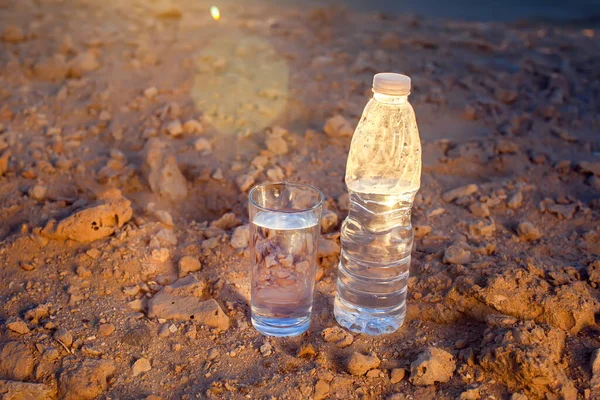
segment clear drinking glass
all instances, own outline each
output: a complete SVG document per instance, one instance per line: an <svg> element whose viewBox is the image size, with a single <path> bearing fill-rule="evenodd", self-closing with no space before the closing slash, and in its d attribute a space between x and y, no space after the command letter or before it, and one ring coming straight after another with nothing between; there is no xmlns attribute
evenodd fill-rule
<svg viewBox="0 0 600 400"><path fill-rule="evenodd" d="M296 336L306 331L310 324L316 273L316 259L322 210L323 194L317 189L308 185L292 183L267 183L254 187L249 194L250 239L251 253L251 302L252 324L261 333L272 336Z"/></svg>

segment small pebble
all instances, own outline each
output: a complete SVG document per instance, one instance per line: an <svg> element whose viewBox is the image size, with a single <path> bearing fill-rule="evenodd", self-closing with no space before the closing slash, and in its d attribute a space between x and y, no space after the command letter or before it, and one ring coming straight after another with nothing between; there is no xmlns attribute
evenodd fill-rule
<svg viewBox="0 0 600 400"><path fill-rule="evenodd" d="M530 222L526 221L519 224L517 228L517 232L521 239L528 241L534 241L540 239L542 235L538 228L537 228Z"/></svg>
<svg viewBox="0 0 600 400"><path fill-rule="evenodd" d="M155 87L151 87L144 90L144 96L149 99L153 99L157 96L158 92L157 88Z"/></svg>
<svg viewBox="0 0 600 400"><path fill-rule="evenodd" d="M208 139L204 138L198 138L194 143L195 150L197 151L209 153L213 151L213 147L211 143Z"/></svg>
<svg viewBox="0 0 600 400"><path fill-rule="evenodd" d="M166 125L166 130L168 134L174 137L182 136L183 132L183 128L181 123L179 119L171 121Z"/></svg>
<svg viewBox="0 0 600 400"><path fill-rule="evenodd" d="M25 322L19 318L15 317L10 317L6 322L6 328L13 332L20 334L24 334L29 333L30 330Z"/></svg>
<svg viewBox="0 0 600 400"><path fill-rule="evenodd" d="M183 277L189 274L189 273L198 271L201 269L201 265L200 261L196 258L191 256L185 256L180 259L178 264L179 268L179 277Z"/></svg>
<svg viewBox="0 0 600 400"><path fill-rule="evenodd" d="M105 337L109 336L113 334L115 330L115 328L114 324L110 323L105 323L99 325L98 331L100 335Z"/></svg>
<svg viewBox="0 0 600 400"><path fill-rule="evenodd" d="M141 374L149 371L152 369L151 364L149 360L145 358L140 358L133 364L132 371L134 377L135 377Z"/></svg>
<svg viewBox="0 0 600 400"><path fill-rule="evenodd" d="M446 249L444 254L443 261L446 264L454 264L461 265L470 264L471 252L464 249L460 247L455 245L451 245Z"/></svg>
<svg viewBox="0 0 600 400"><path fill-rule="evenodd" d="M390 382L393 384L397 383L403 380L406 374L406 370L403 368L395 368L391 370Z"/></svg>

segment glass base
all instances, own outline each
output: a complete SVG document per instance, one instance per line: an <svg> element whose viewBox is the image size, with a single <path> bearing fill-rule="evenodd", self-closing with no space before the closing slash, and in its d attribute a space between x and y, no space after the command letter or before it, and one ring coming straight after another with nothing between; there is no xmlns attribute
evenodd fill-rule
<svg viewBox="0 0 600 400"><path fill-rule="evenodd" d="M269 318L252 315L251 320L252 324L256 330L265 335L277 337L290 337L297 336L305 332L308 328L310 324L310 315L305 317L297 318Z"/></svg>
<svg viewBox="0 0 600 400"><path fill-rule="evenodd" d="M399 329L403 324L405 317L405 303L400 307L395 307L391 309L380 309L359 307L344 301L336 296L334 307L334 315L339 325L353 332L367 334L373 336L392 333Z"/></svg>

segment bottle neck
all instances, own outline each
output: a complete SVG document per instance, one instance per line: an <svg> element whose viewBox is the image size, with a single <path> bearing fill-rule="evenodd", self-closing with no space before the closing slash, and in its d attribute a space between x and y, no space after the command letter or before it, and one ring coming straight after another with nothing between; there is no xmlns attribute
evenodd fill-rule
<svg viewBox="0 0 600 400"><path fill-rule="evenodd" d="M380 93L376 92L375 91L372 98L381 103L390 104L403 104L408 102L408 95L398 96L393 96Z"/></svg>

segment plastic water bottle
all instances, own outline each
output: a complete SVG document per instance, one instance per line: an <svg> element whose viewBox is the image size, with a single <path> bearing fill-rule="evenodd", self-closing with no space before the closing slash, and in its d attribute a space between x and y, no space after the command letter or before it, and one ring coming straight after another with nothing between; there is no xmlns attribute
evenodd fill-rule
<svg viewBox="0 0 600 400"><path fill-rule="evenodd" d="M345 178L350 198L350 211L342 226L341 233L342 250L338 269L337 292L334 307L334 313L338 323L352 331L374 335L395 332L403 323L406 312L406 300L413 235L411 220L411 210L414 198L420 186L421 170L421 145L414 111L408 100L411 83L409 76L391 73L376 74L373 83L373 97L366 106L353 136L348 158Z"/></svg>

